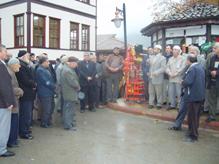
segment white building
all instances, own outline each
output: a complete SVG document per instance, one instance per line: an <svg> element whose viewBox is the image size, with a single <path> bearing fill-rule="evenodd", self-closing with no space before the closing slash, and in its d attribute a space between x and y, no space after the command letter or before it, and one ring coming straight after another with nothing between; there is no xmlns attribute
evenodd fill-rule
<svg viewBox="0 0 219 164"><path fill-rule="evenodd" d="M48 54L50 59L56 59L62 54L73 55L79 58L82 58L84 52L96 52L96 14L97 10L96 8L97 0L15 0L0 0L0 43L4 44L8 49L9 53L12 53L15 57L20 49L24 49L37 55L44 53Z"/></svg>

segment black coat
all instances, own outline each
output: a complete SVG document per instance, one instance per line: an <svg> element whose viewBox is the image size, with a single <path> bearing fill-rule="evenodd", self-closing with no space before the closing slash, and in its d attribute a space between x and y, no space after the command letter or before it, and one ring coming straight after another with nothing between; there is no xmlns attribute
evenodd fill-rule
<svg viewBox="0 0 219 164"><path fill-rule="evenodd" d="M10 74L9 74L5 64L3 64L0 60L0 78L1 76L0 85L0 108L8 108L10 105L14 105L12 106L16 107L16 103L14 94L12 84L12 80Z"/></svg>
<svg viewBox="0 0 219 164"><path fill-rule="evenodd" d="M89 61L88 64L88 69L87 67L87 63L85 61L81 61L79 64L78 68L79 76L80 85L82 86L95 85L96 83L95 77L96 73L96 64L93 62ZM87 79L88 77L92 77L92 80L88 81Z"/></svg>
<svg viewBox="0 0 219 164"><path fill-rule="evenodd" d="M23 98L22 96L20 99L20 100L24 100L33 101L35 99L36 83L35 84L33 73L30 66L26 63L24 61L20 60L21 67L19 72L16 73L16 76L20 87L24 92Z"/></svg>

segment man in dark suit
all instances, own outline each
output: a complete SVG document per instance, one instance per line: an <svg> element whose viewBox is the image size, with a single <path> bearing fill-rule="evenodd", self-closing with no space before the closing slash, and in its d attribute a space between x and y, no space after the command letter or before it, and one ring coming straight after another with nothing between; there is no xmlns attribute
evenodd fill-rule
<svg viewBox="0 0 219 164"><path fill-rule="evenodd" d="M33 74L31 68L29 64L29 53L23 50L20 50L18 54L18 58L20 62L21 66L20 71L16 73L16 75L20 88L24 91L24 95L20 98L20 103L19 124L19 133L21 138L26 139L31 139L33 138L31 134L30 129L32 118L33 100L34 102L35 96L36 84L34 80Z"/></svg>
<svg viewBox="0 0 219 164"><path fill-rule="evenodd" d="M197 141L198 139L198 132L199 122L200 116L201 106L204 101L205 97L205 72L203 66L197 62L197 57L193 56L194 55L189 55L187 59L187 65L191 65L190 66L186 72L185 78L182 82L183 89L184 88L185 88L184 92L185 96L185 101L187 102L188 114L188 130L189 128L187 141L192 142Z"/></svg>
<svg viewBox="0 0 219 164"><path fill-rule="evenodd" d="M89 110L94 112L95 110L94 105L95 83L96 67L95 63L89 60L89 54L85 53L84 56L84 60L79 63L78 72L79 70L79 78L81 89L81 91L85 94L85 98L81 100L81 113L84 113L85 109L86 103L88 103L89 109Z"/></svg>
<svg viewBox="0 0 219 164"><path fill-rule="evenodd" d="M13 156L16 154L7 150L7 142L9 138L10 127L11 121L11 111L13 107L16 107L16 105L14 93L13 91L11 78L7 69L6 65L4 61L6 59L7 51L5 46L4 45L0 45L0 77L4 77L0 80L0 157L6 157Z"/></svg>

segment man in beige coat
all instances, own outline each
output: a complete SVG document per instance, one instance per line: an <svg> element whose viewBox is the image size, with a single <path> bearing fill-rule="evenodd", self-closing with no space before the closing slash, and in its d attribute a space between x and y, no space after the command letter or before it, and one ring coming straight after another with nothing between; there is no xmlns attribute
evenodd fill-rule
<svg viewBox="0 0 219 164"><path fill-rule="evenodd" d="M64 101L63 112L63 119L64 129L68 130L72 130L75 131L76 129L76 125L75 114L76 108L77 108L79 103L78 98L78 91L80 90L79 79L74 69L77 67L77 58L73 57L69 57L67 61L64 65L61 74L60 79L60 83Z"/></svg>
<svg viewBox="0 0 219 164"><path fill-rule="evenodd" d="M19 98L23 96L23 91L19 86L17 79L15 75L16 72L19 72L20 67L20 63L18 59L14 58L11 58L8 62L8 71L11 77L13 90L14 92L16 102L17 106L12 109L11 121L11 125L9 139L7 145L9 147L17 147L18 145L18 128L19 120Z"/></svg>
<svg viewBox="0 0 219 164"><path fill-rule="evenodd" d="M162 88L164 78L164 74L166 66L166 61L165 57L161 54L161 49L163 48L159 45L156 45L154 49L154 53L155 55L150 57L148 62L149 62L150 67L149 72L149 108L153 108L155 104L155 98L157 98L157 102L156 106L159 110L162 106L163 101L162 96L163 86Z"/></svg>
<svg viewBox="0 0 219 164"><path fill-rule="evenodd" d="M179 46L174 46L173 49L173 55L169 60L167 64L166 73L168 74L169 78L169 87L168 92L170 105L168 108L168 110L173 109L177 107L176 104L180 102L179 101L181 93L181 87L182 77L182 73L186 65L185 64L184 58L181 55L182 50L181 49ZM178 101L176 103L176 96Z"/></svg>

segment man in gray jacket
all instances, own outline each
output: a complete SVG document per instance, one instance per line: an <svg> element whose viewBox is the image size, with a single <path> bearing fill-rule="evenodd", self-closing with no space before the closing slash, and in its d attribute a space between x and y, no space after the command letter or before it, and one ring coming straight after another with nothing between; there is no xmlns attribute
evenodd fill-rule
<svg viewBox="0 0 219 164"><path fill-rule="evenodd" d="M63 112L63 119L64 129L68 130L72 130L74 131L76 130L75 111L79 103L78 98L78 92L80 89L79 80L77 75L74 69L77 67L77 58L73 57L69 57L66 63L63 67L60 78L61 89L62 91L64 101Z"/></svg>
<svg viewBox="0 0 219 164"><path fill-rule="evenodd" d="M160 45L156 45L154 49L154 53L155 55L150 57L148 62L149 62L150 67L149 72L149 108L153 108L155 104L155 96L157 99L157 109L160 109L163 103L162 94L163 88L162 86L164 78L164 74L166 66L166 61L165 57L161 54L161 49L162 49Z"/></svg>

